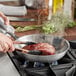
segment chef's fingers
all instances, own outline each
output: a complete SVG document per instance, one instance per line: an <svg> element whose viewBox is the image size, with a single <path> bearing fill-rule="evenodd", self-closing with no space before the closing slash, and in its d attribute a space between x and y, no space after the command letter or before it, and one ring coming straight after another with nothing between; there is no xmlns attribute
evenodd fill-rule
<svg viewBox="0 0 76 76"><path fill-rule="evenodd" d="M4 23L5 25L9 25L9 20L6 16L2 17L4 18Z"/></svg>
<svg viewBox="0 0 76 76"><path fill-rule="evenodd" d="M0 17L2 17L4 21L5 26L6 25L9 25L9 20L1 11L0 13Z"/></svg>
<svg viewBox="0 0 76 76"><path fill-rule="evenodd" d="M5 42L3 42L2 41L1 46L3 50L3 52L7 52L9 49L9 47L7 43Z"/></svg>
<svg viewBox="0 0 76 76"><path fill-rule="evenodd" d="M5 52L7 49L8 48L6 43L0 41L1 45L0 43L0 51Z"/></svg>
<svg viewBox="0 0 76 76"><path fill-rule="evenodd" d="M15 48L12 44L8 51L11 52L12 52L16 49Z"/></svg>
<svg viewBox="0 0 76 76"><path fill-rule="evenodd" d="M9 43L11 44L7 43L9 47L8 51L11 52L15 50L15 48L13 44L13 42Z"/></svg>
<svg viewBox="0 0 76 76"><path fill-rule="evenodd" d="M9 52L15 51L13 50L15 49L13 43L11 41L5 42L1 42L0 40L1 44L2 50L4 52L10 51Z"/></svg>
<svg viewBox="0 0 76 76"><path fill-rule="evenodd" d="M9 50L7 50L11 52L14 51L15 48L14 47L13 41L12 40L8 38L8 39L9 40L5 41L9 47Z"/></svg>
<svg viewBox="0 0 76 76"><path fill-rule="evenodd" d="M3 52L3 49L1 45L0 46L0 52Z"/></svg>

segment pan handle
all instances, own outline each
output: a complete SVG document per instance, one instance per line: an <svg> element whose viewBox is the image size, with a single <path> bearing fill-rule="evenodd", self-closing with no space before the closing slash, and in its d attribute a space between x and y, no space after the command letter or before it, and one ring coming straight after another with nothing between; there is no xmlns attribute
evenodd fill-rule
<svg viewBox="0 0 76 76"><path fill-rule="evenodd" d="M20 38L18 36L11 32L5 32L7 33L16 40L16 39Z"/></svg>
<svg viewBox="0 0 76 76"><path fill-rule="evenodd" d="M4 25L4 24L0 19L0 28L4 30L5 30L6 34L7 33L16 40L18 37L13 33L8 31L6 27L6 25Z"/></svg>

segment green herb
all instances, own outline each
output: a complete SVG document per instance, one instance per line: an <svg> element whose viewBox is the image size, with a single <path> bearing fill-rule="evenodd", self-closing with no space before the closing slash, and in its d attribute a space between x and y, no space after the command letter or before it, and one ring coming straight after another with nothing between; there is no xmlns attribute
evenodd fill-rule
<svg viewBox="0 0 76 76"><path fill-rule="evenodd" d="M66 26L69 27L71 27L69 28L76 26L76 22L72 21L74 22L68 22L70 23Z"/></svg>
<svg viewBox="0 0 76 76"><path fill-rule="evenodd" d="M29 26L19 27L16 28L16 32L22 32L31 30L38 29L41 27L39 26L31 26L33 25Z"/></svg>
<svg viewBox="0 0 76 76"><path fill-rule="evenodd" d="M44 21L42 28L42 32L47 34L56 32L57 30L54 25L54 24L49 21L45 22Z"/></svg>

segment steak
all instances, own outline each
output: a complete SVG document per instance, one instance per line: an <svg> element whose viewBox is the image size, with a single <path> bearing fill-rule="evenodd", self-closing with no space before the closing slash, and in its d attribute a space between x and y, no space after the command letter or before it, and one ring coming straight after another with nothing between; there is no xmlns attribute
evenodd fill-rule
<svg viewBox="0 0 76 76"><path fill-rule="evenodd" d="M43 55L51 55L55 54L55 48L51 45L47 43L35 43L37 44L28 45L23 47L23 49L32 50L37 50L41 51Z"/></svg>

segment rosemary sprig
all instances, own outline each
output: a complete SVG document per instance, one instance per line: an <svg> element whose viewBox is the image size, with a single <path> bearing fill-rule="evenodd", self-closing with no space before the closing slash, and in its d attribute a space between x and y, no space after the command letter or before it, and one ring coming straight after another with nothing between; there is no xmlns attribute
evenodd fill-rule
<svg viewBox="0 0 76 76"><path fill-rule="evenodd" d="M42 27L40 26L31 26L33 25L29 26L19 27L16 28L16 32L22 32L31 30L40 29Z"/></svg>

